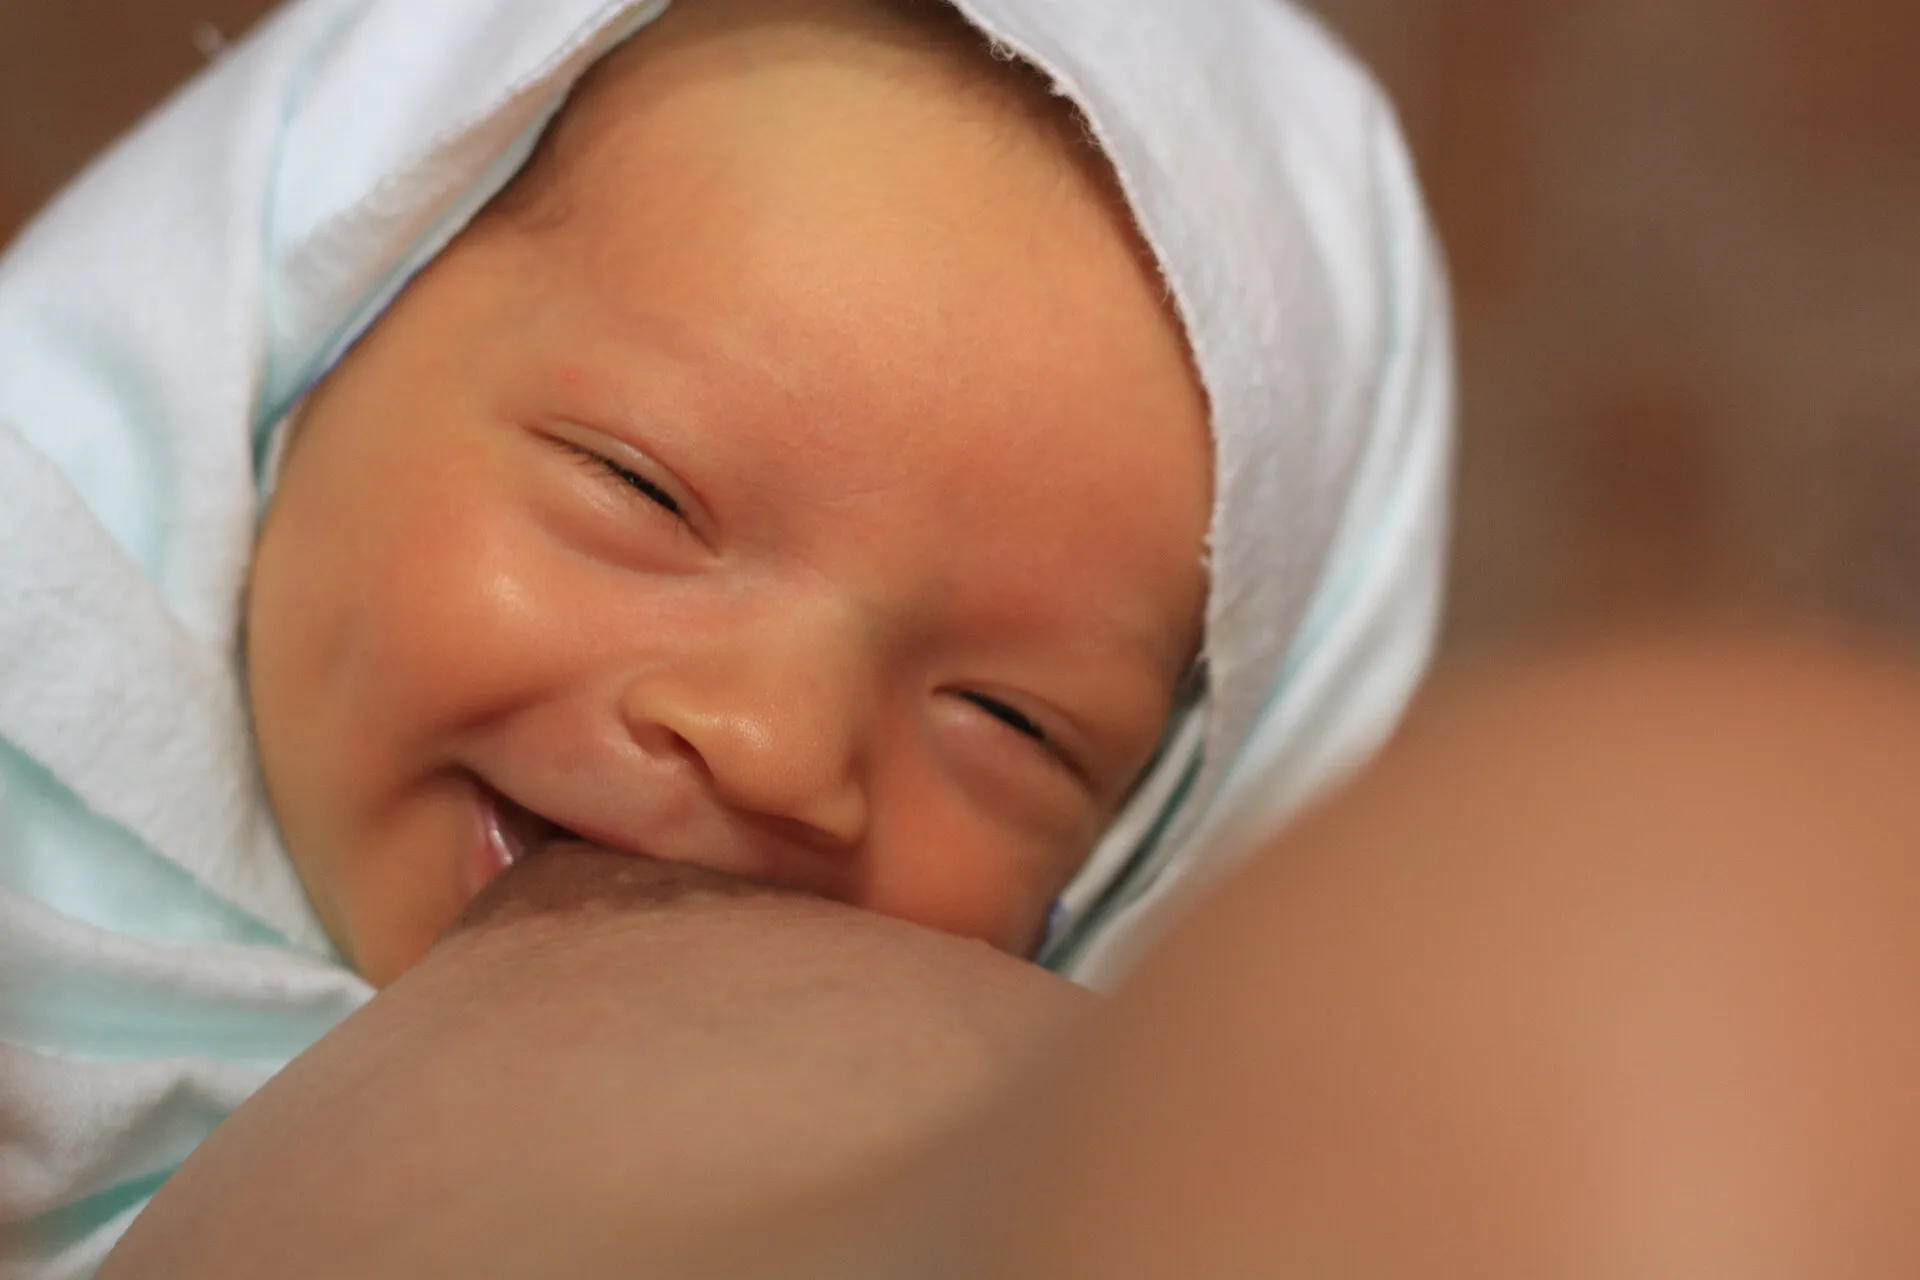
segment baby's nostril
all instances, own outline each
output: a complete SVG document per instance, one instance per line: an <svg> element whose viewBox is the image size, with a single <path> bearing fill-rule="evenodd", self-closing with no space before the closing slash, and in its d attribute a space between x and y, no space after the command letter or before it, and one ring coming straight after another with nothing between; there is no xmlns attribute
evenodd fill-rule
<svg viewBox="0 0 1920 1280"><path fill-rule="evenodd" d="M634 727L631 731L634 740L649 757L658 762L678 761L690 768L701 780L711 783L712 775L708 761L692 740L677 728L664 723L654 722Z"/></svg>

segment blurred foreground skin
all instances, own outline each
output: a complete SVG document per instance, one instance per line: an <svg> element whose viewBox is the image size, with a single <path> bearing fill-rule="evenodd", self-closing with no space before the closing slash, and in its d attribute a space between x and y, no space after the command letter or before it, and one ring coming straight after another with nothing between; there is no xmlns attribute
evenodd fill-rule
<svg viewBox="0 0 1920 1280"><path fill-rule="evenodd" d="M1828 1277L1920 1275L1920 679L1905 666L1825 640L1721 638L1646 640L1469 678L1430 697L1377 765L1187 920L1137 976L1030 1149L1007 1277Z"/></svg>
<svg viewBox="0 0 1920 1280"><path fill-rule="evenodd" d="M1920 683L1905 666L1825 640L1705 637L1618 645L1468 678L1430 698L1380 761L1176 928L1114 1004L1076 1034L1064 1078L1037 1070L1048 1024L1075 1004L1043 976L950 940L797 899L702 897L637 910L617 928L558 927L538 906L538 873L514 882L508 918L454 940L240 1111L155 1201L105 1275L621 1275L665 1258L675 1275L1120 1276L1824 1277L1920 1274ZM1001 1122L956 1139L952 1124L998 1094Z"/></svg>
<svg viewBox="0 0 1920 1280"><path fill-rule="evenodd" d="M100 1273L102 1277L356 1277L594 1277L713 1268L771 1234L784 1255L808 1235L816 1199L840 1210L920 1160L921 1149L977 1117L1070 1028L1093 999L1063 980L987 946L845 906L744 884L699 868L559 844L513 869L477 901L466 922L424 960L235 1111L162 1190Z"/></svg>

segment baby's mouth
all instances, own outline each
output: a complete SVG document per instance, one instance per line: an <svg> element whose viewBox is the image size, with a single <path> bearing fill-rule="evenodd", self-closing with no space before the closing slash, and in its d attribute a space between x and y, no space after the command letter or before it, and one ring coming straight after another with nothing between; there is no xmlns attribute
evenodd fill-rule
<svg viewBox="0 0 1920 1280"><path fill-rule="evenodd" d="M480 783L480 837L470 871L470 891L476 893L508 868L557 841L579 839L573 833L526 808L485 784Z"/></svg>

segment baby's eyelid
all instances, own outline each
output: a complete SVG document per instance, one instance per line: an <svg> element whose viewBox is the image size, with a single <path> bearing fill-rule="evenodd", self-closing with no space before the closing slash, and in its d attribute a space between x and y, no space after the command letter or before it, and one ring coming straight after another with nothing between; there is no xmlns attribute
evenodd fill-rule
<svg viewBox="0 0 1920 1280"><path fill-rule="evenodd" d="M1006 698L995 693L972 689L956 690L957 696L1004 724L1009 730L1031 741L1036 749L1044 753L1086 787L1093 789L1094 782L1087 770L1061 740L1061 735L1050 730L1040 717L1030 714Z"/></svg>
<svg viewBox="0 0 1920 1280"><path fill-rule="evenodd" d="M668 492L643 476L602 455L593 455L614 477L676 517L684 515L680 505Z"/></svg>
<svg viewBox="0 0 1920 1280"><path fill-rule="evenodd" d="M1051 744L1051 739L1041 726L1019 709L997 698L975 691L964 691L959 695L1023 735L1045 744Z"/></svg>
<svg viewBox="0 0 1920 1280"><path fill-rule="evenodd" d="M556 423L551 432L558 443L603 465L611 476L629 485L636 493L654 502L670 514L684 520L699 533L705 515L688 487L662 465L638 449L603 432L574 423Z"/></svg>

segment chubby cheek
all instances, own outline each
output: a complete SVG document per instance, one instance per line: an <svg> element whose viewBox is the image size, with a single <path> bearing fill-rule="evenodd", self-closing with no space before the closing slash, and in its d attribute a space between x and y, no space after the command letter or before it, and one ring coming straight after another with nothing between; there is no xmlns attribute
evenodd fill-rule
<svg viewBox="0 0 1920 1280"><path fill-rule="evenodd" d="M516 515L504 504L476 495L464 510L442 508L410 523L375 566L341 651L341 674L351 693L382 726L383 737L431 757L443 745L442 736L524 702L564 661L565 629L553 626L551 596L556 586Z"/></svg>
<svg viewBox="0 0 1920 1280"><path fill-rule="evenodd" d="M958 807L948 807L932 795L922 795L891 810L899 817L875 824L865 872L854 905L955 935L981 940L1013 955L1028 956L1037 944L1052 904L1083 860L1087 849L1078 844L1068 847L1019 837Z"/></svg>
<svg viewBox="0 0 1920 1280"><path fill-rule="evenodd" d="M565 687L596 659L591 639L602 632L609 594L588 560L557 542L530 487L525 444L509 429L448 429L421 431L403 450L381 458L378 477L355 477L378 485L386 495L376 519L368 519L359 552L360 578L341 614L334 673L339 693L362 714L373 737L406 754L393 765L414 768L438 766L467 730Z"/></svg>
<svg viewBox="0 0 1920 1280"><path fill-rule="evenodd" d="M263 769L287 845L311 899L337 944L374 980L417 959L464 904L463 859L473 835L470 798L456 770L463 730L540 696L569 671L568 629L553 624L570 577L531 524L506 477L489 474L483 449L378 459L322 446L352 443L343 433L294 458L257 555L249 624L250 676Z"/></svg>

